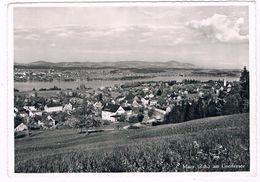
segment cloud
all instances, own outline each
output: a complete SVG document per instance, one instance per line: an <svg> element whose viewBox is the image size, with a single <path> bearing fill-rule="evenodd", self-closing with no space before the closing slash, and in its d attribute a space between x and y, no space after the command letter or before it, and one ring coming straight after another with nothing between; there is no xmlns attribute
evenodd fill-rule
<svg viewBox="0 0 260 182"><path fill-rule="evenodd" d="M56 47L56 44L54 43L49 44L50 47Z"/></svg>
<svg viewBox="0 0 260 182"><path fill-rule="evenodd" d="M14 38L17 39L32 40L39 40L40 38L40 37L37 31L33 28L17 28L19 29L15 29L14 32Z"/></svg>
<svg viewBox="0 0 260 182"><path fill-rule="evenodd" d="M248 40L248 32L246 35L242 35L241 32L241 27L244 26L244 18L240 17L241 18L232 19L228 17L225 15L218 14L214 14L214 15L208 18L198 21L190 21L186 23L186 26L200 33L205 38L213 42L235 43L243 42L247 42Z"/></svg>
<svg viewBox="0 0 260 182"><path fill-rule="evenodd" d="M57 34L59 37L69 37L69 34L65 32L62 32Z"/></svg>

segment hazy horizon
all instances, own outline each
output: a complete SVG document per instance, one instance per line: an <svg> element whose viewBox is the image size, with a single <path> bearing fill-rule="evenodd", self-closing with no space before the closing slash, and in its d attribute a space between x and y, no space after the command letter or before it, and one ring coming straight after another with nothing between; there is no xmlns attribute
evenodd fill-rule
<svg viewBox="0 0 260 182"><path fill-rule="evenodd" d="M89 7L61 7L57 8L53 7L18 7L14 8L14 55L16 63L28 63L37 61L60 62L102 62L133 61L166 62L172 60L185 63L190 63L200 67L225 68L240 68L249 64L248 25L248 7L244 6L152 6L91 6Z"/></svg>

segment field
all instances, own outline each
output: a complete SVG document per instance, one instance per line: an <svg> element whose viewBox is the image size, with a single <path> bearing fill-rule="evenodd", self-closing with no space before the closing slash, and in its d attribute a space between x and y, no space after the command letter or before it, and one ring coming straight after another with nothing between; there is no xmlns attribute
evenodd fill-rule
<svg viewBox="0 0 260 182"><path fill-rule="evenodd" d="M235 115L223 116L200 119L178 124L171 124L132 130L124 130L122 129L97 133L92 133L88 135L82 134L77 134L77 131L73 129L67 129L47 131L34 131L31 136L23 138L15 139L15 172L20 173L37 172L41 173L46 172L173 172L196 171L249 171L249 114L237 114Z"/></svg>

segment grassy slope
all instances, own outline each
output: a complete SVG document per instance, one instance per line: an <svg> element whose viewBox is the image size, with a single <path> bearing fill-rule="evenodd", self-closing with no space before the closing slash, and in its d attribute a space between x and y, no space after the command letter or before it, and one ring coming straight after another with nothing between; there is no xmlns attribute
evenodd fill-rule
<svg viewBox="0 0 260 182"><path fill-rule="evenodd" d="M235 155L241 154L239 160L244 161L249 160L249 118L248 114L238 114L236 115L224 116L200 119L178 124L172 124L164 125L142 129L132 130L126 130L112 131L100 133L94 133L87 136L84 134L76 134L76 130L60 130L36 132L34 136L15 140L15 152L16 162L20 168L18 167L17 171L23 171L23 168L27 161L33 161L44 158L58 155L59 157L66 156L77 153L86 153L90 154L101 153L100 155L112 153L120 149L134 152L133 155L140 155L135 153L138 149L138 152L145 150L152 152L154 150L149 146L157 147L158 151L162 150L163 145L177 147L173 151L178 153L184 153L191 149L192 142L196 141L202 146L208 146L212 150L217 144L221 144L229 151ZM145 171L158 171L158 169L151 170L143 170ZM181 158L185 159L185 156L189 162L189 160L186 155ZM46 170L39 170L40 172L44 172ZM144 148L139 148L140 146L144 146ZM34 171L33 169L26 171ZM121 170L113 170L117 172ZM90 169L86 171L93 171ZM157 155L155 152L153 155Z"/></svg>

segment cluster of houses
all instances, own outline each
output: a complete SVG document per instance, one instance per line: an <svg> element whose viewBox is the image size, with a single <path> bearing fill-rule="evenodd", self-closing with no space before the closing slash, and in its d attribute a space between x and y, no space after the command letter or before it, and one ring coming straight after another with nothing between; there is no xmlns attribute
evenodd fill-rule
<svg viewBox="0 0 260 182"><path fill-rule="evenodd" d="M19 115L20 117L24 117L28 116L31 117L38 116L42 116L44 112L46 113L61 112L68 111L72 111L73 109L72 105L73 104L69 103L63 106L58 104L52 104L46 105L44 106L44 110L40 110L38 109L34 106L24 106L22 110L21 108L20 111L15 107L14 108L14 116Z"/></svg>
<svg viewBox="0 0 260 182"><path fill-rule="evenodd" d="M133 85L124 86L124 87L116 85L112 87L107 87L96 90L92 89L86 89L84 88L80 90L71 91L59 91L59 97L66 98L67 102L66 104L59 102L50 102L40 109L35 107L34 105L26 105L21 108L17 109L17 107L14 108L14 116L24 118L32 118L36 117L40 118L44 118L49 121L48 126L55 126L58 121L55 121L52 116L53 113L62 113L66 112L72 115L75 109L82 107L85 101L94 108L94 114L102 120L113 122L119 122L121 116L123 115L128 118L137 114L141 109L144 116L143 122L154 122L163 119L163 116L168 112L170 112L173 106L181 102L183 99L190 100L198 99L199 97L203 97L209 93L218 96L220 92L224 92L228 93L232 90L233 82L228 82L224 79L223 81L210 81L201 83L191 84L178 83L172 84L168 82L145 82ZM25 128L25 123L22 123L15 128L15 131L19 131ZM40 126L44 126L44 122L39 119L37 124ZM148 114L152 110L154 114ZM25 99L35 99L31 97Z"/></svg>

